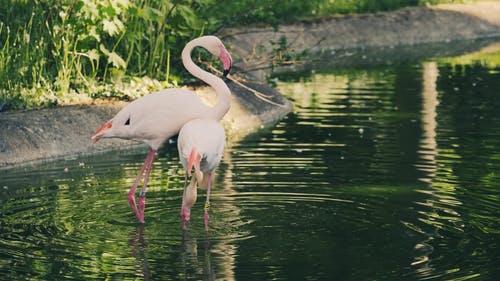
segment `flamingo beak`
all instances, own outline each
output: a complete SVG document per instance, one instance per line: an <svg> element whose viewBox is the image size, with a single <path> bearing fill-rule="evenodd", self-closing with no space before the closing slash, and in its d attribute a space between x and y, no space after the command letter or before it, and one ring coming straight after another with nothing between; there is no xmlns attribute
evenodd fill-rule
<svg viewBox="0 0 500 281"><path fill-rule="evenodd" d="M232 60L231 56L222 44L219 57L223 64L223 76L226 77L228 75L232 65Z"/></svg>
<svg viewBox="0 0 500 281"><path fill-rule="evenodd" d="M197 152L196 148L193 148L190 154L188 161L188 165L187 170L188 176L191 176L191 172L194 165L196 172L199 171L200 171L200 167L201 155Z"/></svg>
<svg viewBox="0 0 500 281"><path fill-rule="evenodd" d="M107 122L97 130L95 131L91 137L92 140L94 140L94 144L97 143L106 132L108 130L112 128L112 121L109 121Z"/></svg>

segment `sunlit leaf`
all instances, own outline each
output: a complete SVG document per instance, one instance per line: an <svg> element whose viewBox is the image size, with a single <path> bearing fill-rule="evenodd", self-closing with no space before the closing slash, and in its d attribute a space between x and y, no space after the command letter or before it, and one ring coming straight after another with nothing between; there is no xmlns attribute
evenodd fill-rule
<svg viewBox="0 0 500 281"><path fill-rule="evenodd" d="M103 30L108 33L108 34L112 36L117 33L118 33L118 29L114 22L110 21L106 19L104 19L103 22Z"/></svg>
<svg viewBox="0 0 500 281"><path fill-rule="evenodd" d="M89 59L96 61L99 59L99 54L97 50L95 49L93 49L86 52L86 53Z"/></svg>
<svg viewBox="0 0 500 281"><path fill-rule="evenodd" d="M124 31L125 27L125 26L122 21L115 17L113 20L113 22L117 28L120 32Z"/></svg>
<svg viewBox="0 0 500 281"><path fill-rule="evenodd" d="M162 14L160 10L147 6L146 6L141 9L139 9L138 14L140 17L146 20L157 21L158 18L162 16Z"/></svg>
<svg viewBox="0 0 500 281"><path fill-rule="evenodd" d="M93 21L99 17L99 11L96 4L94 2L86 0L82 1L84 4L81 9L82 15L84 18L88 18L92 20Z"/></svg>
<svg viewBox="0 0 500 281"><path fill-rule="evenodd" d="M101 39L99 33L98 34L96 26L91 26L88 32L88 36L96 39L97 42L100 42Z"/></svg>
<svg viewBox="0 0 500 281"><path fill-rule="evenodd" d="M114 67L119 68L124 68L126 67L126 63L116 52L112 52L106 49L104 45L102 43L99 47L102 53L104 53L108 58L108 63L111 63Z"/></svg>
<svg viewBox="0 0 500 281"><path fill-rule="evenodd" d="M127 10L127 9L129 5L130 4L128 0L114 0L116 1L111 1L109 2L115 11L116 13L121 14L123 13L123 10Z"/></svg>
<svg viewBox="0 0 500 281"><path fill-rule="evenodd" d="M125 62L117 53L113 52L110 52L108 56L108 63L111 63L114 67L119 68L124 68L126 67L126 63Z"/></svg>
<svg viewBox="0 0 500 281"><path fill-rule="evenodd" d="M117 4L121 5L122 7L127 8L130 6L130 1L128 0L115 0Z"/></svg>

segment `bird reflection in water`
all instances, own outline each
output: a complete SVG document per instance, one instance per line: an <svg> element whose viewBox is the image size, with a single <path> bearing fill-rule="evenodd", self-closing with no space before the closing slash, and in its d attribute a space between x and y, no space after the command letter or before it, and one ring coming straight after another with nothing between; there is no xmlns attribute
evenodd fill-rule
<svg viewBox="0 0 500 281"><path fill-rule="evenodd" d="M206 234L203 243L198 243L198 239L193 235L188 228L188 229L182 231L182 233L179 250L179 258L184 276L189 277L199 277L204 280L216 280L216 273L211 262L211 254L212 250L210 241L208 236ZM135 258L134 265L134 274L140 274L143 280L153 280L151 272L151 266L147 257L147 240L145 236L145 224L138 224L136 228L130 232L130 237L129 244L131 252L131 257Z"/></svg>
<svg viewBox="0 0 500 281"><path fill-rule="evenodd" d="M200 274L203 276L203 280L216 280L216 275L215 271L212 266L211 259L211 247L208 235L205 235L205 238L203 242L203 264L200 265L200 261L198 255L198 242L196 238L190 234L189 229L183 230L181 243L180 247L181 255L181 259L183 263L185 271L189 268L194 269L196 273L194 274ZM201 267L201 272L199 271Z"/></svg>
<svg viewBox="0 0 500 281"><path fill-rule="evenodd" d="M146 251L147 245L146 240L144 234L145 224L138 224L135 230L131 231L129 243L131 250L131 256L135 258L135 264L136 272L141 272L143 275L143 280L152 280L151 277L150 266L148 260L146 256Z"/></svg>

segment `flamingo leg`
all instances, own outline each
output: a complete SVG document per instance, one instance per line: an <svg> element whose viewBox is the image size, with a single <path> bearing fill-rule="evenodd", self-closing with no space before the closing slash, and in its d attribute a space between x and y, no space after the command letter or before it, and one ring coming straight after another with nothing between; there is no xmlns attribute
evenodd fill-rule
<svg viewBox="0 0 500 281"><path fill-rule="evenodd" d="M151 166L151 164L154 158L156 151L157 150L152 149L149 153L144 162L137 177L136 178L133 185L130 189L128 193L128 201L134 213L139 221L143 222L143 213L142 216L142 221L141 218L141 213L138 209L136 204L135 193L139 183L145 172L146 172L146 177L144 180L144 185L147 185L147 178L149 177L149 173ZM143 189L144 191L144 187L143 185ZM141 201L140 198L139 201ZM138 203L141 204L141 202ZM142 191L141 194L143 193Z"/></svg>
<svg viewBox="0 0 500 281"><path fill-rule="evenodd" d="M153 148L146 159L146 166L144 179L143 184L139 197L138 202L139 200L139 221L144 224L144 218L145 204L146 198L145 198L147 190L147 186L149 179L150 174L152 167L152 165L156 152Z"/></svg>
<svg viewBox="0 0 500 281"><path fill-rule="evenodd" d="M146 161L142 166L138 175L137 176L133 185L130 189L128 193L128 202L137 218L139 219L139 213L136 205L135 194L137 187L144 173L145 167L146 169Z"/></svg>
<svg viewBox="0 0 500 281"><path fill-rule="evenodd" d="M183 193L181 210L180 214L183 228L185 229L187 224L186 215L187 215L185 211L184 204L184 203L186 199L187 180L187 178L188 176L186 172L184 180L184 186Z"/></svg>
<svg viewBox="0 0 500 281"><path fill-rule="evenodd" d="M204 215L205 231L208 232L209 218L209 214L208 214L210 207L210 198L211 188L211 184L214 178L214 174L215 173L211 172L209 173L208 174L208 180L207 189L206 200L204 208Z"/></svg>

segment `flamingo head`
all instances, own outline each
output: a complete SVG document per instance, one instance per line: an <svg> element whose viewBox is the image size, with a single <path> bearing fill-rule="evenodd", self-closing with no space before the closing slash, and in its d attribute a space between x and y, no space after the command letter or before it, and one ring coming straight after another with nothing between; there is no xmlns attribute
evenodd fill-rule
<svg viewBox="0 0 500 281"><path fill-rule="evenodd" d="M197 186L196 179L193 177L191 181L188 186L185 187L185 191L183 195L182 202L181 212L181 216L183 223L184 227L189 222L190 218L190 213L191 209L194 205L197 199Z"/></svg>
<svg viewBox="0 0 500 281"><path fill-rule="evenodd" d="M132 130L131 121L131 114L126 108L121 111L112 119L107 122L98 129L92 134L91 139L96 143L102 138L116 138L114 137L123 138L130 138Z"/></svg>
<svg viewBox="0 0 500 281"><path fill-rule="evenodd" d="M227 50L225 49L224 45L221 45L221 49L219 57L223 64L223 76L226 77L228 75L232 65L232 60L231 56Z"/></svg>
<svg viewBox="0 0 500 281"><path fill-rule="evenodd" d="M203 178L203 174L201 170L200 169L200 163L202 159L202 155L198 152L196 148L193 148L189 156L187 168L187 172L188 176L191 176L191 173L194 165L195 171L194 171L196 179L199 182L201 182Z"/></svg>
<svg viewBox="0 0 500 281"><path fill-rule="evenodd" d="M211 54L219 58L221 61L223 65L223 76L225 77L228 75L232 65L232 58L231 56L220 39L215 36L204 36L200 38L200 39L206 42L204 46Z"/></svg>

